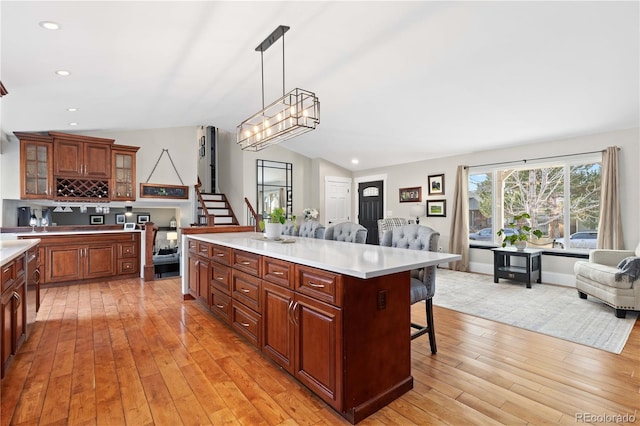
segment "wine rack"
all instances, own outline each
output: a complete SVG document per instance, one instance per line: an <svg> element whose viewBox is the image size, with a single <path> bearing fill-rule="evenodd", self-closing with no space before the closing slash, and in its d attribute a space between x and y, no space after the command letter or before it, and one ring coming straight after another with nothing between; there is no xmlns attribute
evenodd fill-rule
<svg viewBox="0 0 640 426"><path fill-rule="evenodd" d="M71 179L69 178L56 178L56 188L55 199L80 199L85 200L87 199L109 201L109 180L103 180Z"/></svg>

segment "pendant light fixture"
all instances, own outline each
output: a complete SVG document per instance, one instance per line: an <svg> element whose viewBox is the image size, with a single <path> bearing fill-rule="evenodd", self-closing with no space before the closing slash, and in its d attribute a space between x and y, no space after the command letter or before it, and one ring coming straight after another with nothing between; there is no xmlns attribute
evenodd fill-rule
<svg viewBox="0 0 640 426"><path fill-rule="evenodd" d="M315 129L320 121L320 102L314 93L303 89L297 88L285 94L284 34L288 31L290 27L281 25L272 32L255 50L260 52L261 56L262 86L262 110L242 122L237 128L236 139L242 150L259 151L269 146L273 145ZM264 64L263 55L265 51L282 37L283 77L282 97L265 107L264 94Z"/></svg>

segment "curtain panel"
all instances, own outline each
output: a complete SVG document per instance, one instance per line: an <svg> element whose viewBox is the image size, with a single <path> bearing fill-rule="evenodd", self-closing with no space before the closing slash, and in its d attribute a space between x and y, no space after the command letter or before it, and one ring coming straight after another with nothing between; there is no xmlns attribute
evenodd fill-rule
<svg viewBox="0 0 640 426"><path fill-rule="evenodd" d="M624 249L623 232L622 226L619 193L620 189L619 174L619 162L618 147L613 146L605 149L602 156L601 188L600 205L600 212L597 247L600 249Z"/></svg>
<svg viewBox="0 0 640 426"><path fill-rule="evenodd" d="M450 232L450 252L461 255L462 259L458 261L449 263L452 270L468 272L469 268L469 222L468 191L468 167L459 165L457 169L453 203L453 213Z"/></svg>

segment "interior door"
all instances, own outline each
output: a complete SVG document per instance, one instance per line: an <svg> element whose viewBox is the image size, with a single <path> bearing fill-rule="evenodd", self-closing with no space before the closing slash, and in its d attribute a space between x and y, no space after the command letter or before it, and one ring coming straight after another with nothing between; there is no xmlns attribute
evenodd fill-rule
<svg viewBox="0 0 640 426"><path fill-rule="evenodd" d="M383 189L383 181L365 182L359 183L358 188L359 223L368 230L366 244L378 244L379 240L377 220L383 218L383 202L384 198Z"/></svg>
<svg viewBox="0 0 640 426"><path fill-rule="evenodd" d="M351 179L327 177L325 181L325 203L326 225L327 227L338 223L345 222L350 220L350 214L351 206L350 195Z"/></svg>

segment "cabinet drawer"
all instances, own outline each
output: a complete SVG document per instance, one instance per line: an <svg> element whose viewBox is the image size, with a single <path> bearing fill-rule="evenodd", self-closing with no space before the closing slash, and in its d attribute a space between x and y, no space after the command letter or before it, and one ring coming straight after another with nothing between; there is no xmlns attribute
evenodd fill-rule
<svg viewBox="0 0 640 426"><path fill-rule="evenodd" d="M12 262L2 267L2 290L3 292L12 285L15 279L15 266L14 262Z"/></svg>
<svg viewBox="0 0 640 426"><path fill-rule="evenodd" d="M202 256L207 258L211 256L210 255L211 245L208 243L199 241L197 247L197 253Z"/></svg>
<svg viewBox="0 0 640 426"><path fill-rule="evenodd" d="M17 279L25 273L25 260L26 254L21 254L18 258L14 260L15 273L14 277Z"/></svg>
<svg viewBox="0 0 640 426"><path fill-rule="evenodd" d="M233 299L239 301L248 307L258 312L261 310L261 279L233 269L232 274L232 292L231 292Z"/></svg>
<svg viewBox="0 0 640 426"><path fill-rule="evenodd" d="M235 268L256 276L259 277L261 276L261 256L256 254L246 252L238 250L233 250L233 267Z"/></svg>
<svg viewBox="0 0 640 426"><path fill-rule="evenodd" d="M133 242L129 243L119 243L118 246L118 258L133 258L137 257L137 244Z"/></svg>
<svg viewBox="0 0 640 426"><path fill-rule="evenodd" d="M301 265L296 265L295 290L312 297L338 306L342 306L342 275Z"/></svg>
<svg viewBox="0 0 640 426"><path fill-rule="evenodd" d="M260 347L261 343L261 332L262 324L261 315L254 312L240 304L232 300L232 325L235 330L249 340L255 347Z"/></svg>
<svg viewBox="0 0 640 426"><path fill-rule="evenodd" d="M198 240L189 239L188 240L188 251L193 253L197 253Z"/></svg>
<svg viewBox="0 0 640 426"><path fill-rule="evenodd" d="M231 265L232 249L230 248L217 245L213 245L212 250L212 260L219 263L229 266Z"/></svg>
<svg viewBox="0 0 640 426"><path fill-rule="evenodd" d="M224 320L225 322L230 323L231 321L231 298L221 292L212 285L210 290L211 294L211 303L210 310L217 316Z"/></svg>
<svg viewBox="0 0 640 426"><path fill-rule="evenodd" d="M211 283L214 287L228 296L231 294L231 268L225 266L212 263L211 268L212 274L211 279Z"/></svg>
<svg viewBox="0 0 640 426"><path fill-rule="evenodd" d="M122 259L118 260L118 274L130 274L137 273L138 271L138 264L137 259Z"/></svg>
<svg viewBox="0 0 640 426"><path fill-rule="evenodd" d="M293 263L267 257L263 257L262 264L263 279L288 288L293 288L292 284L294 273Z"/></svg>

